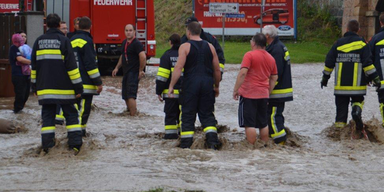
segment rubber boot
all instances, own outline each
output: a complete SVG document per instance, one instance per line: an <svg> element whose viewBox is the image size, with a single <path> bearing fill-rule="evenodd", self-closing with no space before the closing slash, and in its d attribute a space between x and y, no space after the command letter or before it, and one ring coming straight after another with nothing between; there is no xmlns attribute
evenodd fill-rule
<svg viewBox="0 0 384 192"><path fill-rule="evenodd" d="M208 132L210 133L206 133L206 145L208 149L212 149L217 150L221 147L222 143L219 141L217 133L213 132Z"/></svg>
<svg viewBox="0 0 384 192"><path fill-rule="evenodd" d="M363 130L363 124L361 114L362 116L362 110L360 106L355 105L355 106L352 107L352 117L356 124L356 130L361 131Z"/></svg>
<svg viewBox="0 0 384 192"><path fill-rule="evenodd" d="M55 134L53 133L50 133L46 134L42 134L42 147L45 152L48 153L48 150L53 147L55 146Z"/></svg>
<svg viewBox="0 0 384 192"><path fill-rule="evenodd" d="M70 149L72 149L76 148L77 150L81 150L80 149L83 143L82 138L82 131L74 131L72 132L68 132L68 145Z"/></svg>
<svg viewBox="0 0 384 192"><path fill-rule="evenodd" d="M82 129L82 137L86 137L86 129Z"/></svg>
<svg viewBox="0 0 384 192"><path fill-rule="evenodd" d="M192 146L193 142L193 138L181 138L180 148L190 148Z"/></svg>

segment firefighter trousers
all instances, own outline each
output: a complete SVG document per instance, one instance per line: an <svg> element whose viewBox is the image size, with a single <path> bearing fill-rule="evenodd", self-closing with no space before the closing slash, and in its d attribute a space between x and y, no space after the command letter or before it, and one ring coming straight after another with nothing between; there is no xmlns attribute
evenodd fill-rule
<svg viewBox="0 0 384 192"><path fill-rule="evenodd" d="M82 128L83 136L85 136L86 132L87 121L88 121L90 115L92 103L93 97L93 95L82 95L77 104L79 109L79 113L80 123Z"/></svg>
<svg viewBox="0 0 384 192"><path fill-rule="evenodd" d="M269 102L268 107L268 124L270 137L274 140L275 143L284 143L286 140L286 133L284 123L284 118L283 113L285 106L285 102Z"/></svg>
<svg viewBox="0 0 384 192"><path fill-rule="evenodd" d="M348 109L350 102L352 105L352 115L353 119L356 123L356 125L361 127L362 125L361 113L363 108L364 100L364 96L347 96L337 95L335 96L336 110L336 117L335 126L341 128L345 126L347 122L348 116Z"/></svg>
<svg viewBox="0 0 384 192"><path fill-rule="evenodd" d="M192 78L185 78L183 84L182 100L182 104L181 127L181 148L190 148L193 142L193 138L195 129L196 113L198 114L201 123L204 131L206 135L206 143L209 149L220 144L217 134L216 121L213 111L214 111L215 95L212 84L214 84L212 77L201 75L203 76L196 76Z"/></svg>
<svg viewBox="0 0 384 192"><path fill-rule="evenodd" d="M79 149L82 144L82 134L81 127L79 123L78 111L75 104L61 104L61 107L64 113L64 116L66 120L66 126L68 134L68 144L70 148L75 148ZM55 144L55 124L56 104L46 104L42 106L42 120L43 122L41 131L42 139L42 145L43 149L47 149L53 147Z"/></svg>
<svg viewBox="0 0 384 192"><path fill-rule="evenodd" d="M64 119L63 110L60 108L62 107L58 104L56 108L56 111L55 124L63 125L64 123L65 117Z"/></svg>
<svg viewBox="0 0 384 192"><path fill-rule="evenodd" d="M380 105L380 111L382 119L382 124L384 127L384 90L382 89L380 89L378 93L378 98Z"/></svg>
<svg viewBox="0 0 384 192"><path fill-rule="evenodd" d="M164 112L165 114L165 134L164 138L167 139L177 139L178 137L178 132L180 120L180 108L179 99L175 99L165 98Z"/></svg>

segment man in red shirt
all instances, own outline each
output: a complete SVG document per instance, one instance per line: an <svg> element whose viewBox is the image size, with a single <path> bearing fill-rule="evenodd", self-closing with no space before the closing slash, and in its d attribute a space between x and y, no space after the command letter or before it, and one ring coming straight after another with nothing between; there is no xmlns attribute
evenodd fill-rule
<svg viewBox="0 0 384 192"><path fill-rule="evenodd" d="M274 59L265 49L267 40L264 34L258 33L250 40L251 48L252 50L246 53L243 58L240 71L237 77L233 93L233 97L236 101L240 98L238 115L240 127L245 127L246 138L249 143L254 144L257 137L256 128L259 128L261 140L265 141L265 142L269 140L269 131L267 127L268 123L267 112L267 105L269 96L273 89L277 80L278 76L276 64Z"/></svg>

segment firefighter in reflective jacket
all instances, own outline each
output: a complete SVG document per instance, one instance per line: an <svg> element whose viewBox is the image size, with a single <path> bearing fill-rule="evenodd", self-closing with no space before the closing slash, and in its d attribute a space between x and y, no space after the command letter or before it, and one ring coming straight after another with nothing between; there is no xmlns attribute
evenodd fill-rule
<svg viewBox="0 0 384 192"><path fill-rule="evenodd" d="M169 42L172 48L166 51L160 60L160 66L156 78L156 93L160 101L165 101L164 109L165 115L165 134L164 139L178 139L179 120L180 112L179 95L181 86L180 79L176 84L174 88L174 97L170 98L168 94L168 89L174 67L176 64L178 56L178 51L180 44L180 37L178 34L174 34L169 38Z"/></svg>
<svg viewBox="0 0 384 192"><path fill-rule="evenodd" d="M82 17L79 21L79 29L76 33L71 39L71 43L79 68L81 77L83 82L83 86L84 92L83 92L81 100L77 101L81 123L82 131L83 136L86 136L86 128L88 119L90 115L93 95L98 95L102 90L102 83L99 72L96 59L96 54L91 34L90 35L91 21L88 17Z"/></svg>
<svg viewBox="0 0 384 192"><path fill-rule="evenodd" d="M382 28L380 29L379 33L372 37L371 41L369 43L370 48L372 55L372 61L373 61L379 75L380 76L381 84L384 84L384 32L384 13L382 13L379 18L380 22ZM384 86L382 86L378 91L378 98L380 105L380 110L382 118L382 125L384 128Z"/></svg>
<svg viewBox="0 0 384 192"><path fill-rule="evenodd" d="M201 29L200 38L207 41L213 45L216 51L219 61L219 63L222 76L224 72L225 62L224 53L222 48L216 38L209 33L203 31L205 30ZM193 17L188 17L185 23L186 27L189 23L194 22L198 22L197 18ZM181 44L182 44L188 41L188 39L186 35L182 35L184 36L181 39Z"/></svg>
<svg viewBox="0 0 384 192"><path fill-rule="evenodd" d="M276 85L270 96L268 107L268 111L269 119L268 123L269 127L269 132L272 139L274 139L275 143L284 144L286 140L286 133L284 123L284 118L283 113L285 105L285 102L292 101L293 99L293 93L291 72L290 57L288 50L283 43L279 40L277 32L278 32L277 28L273 25L268 25L263 28L262 32L266 35L268 45L266 49L275 59L278 71L278 80Z"/></svg>
<svg viewBox="0 0 384 192"><path fill-rule="evenodd" d="M376 87L380 87L381 83L375 68L372 62L369 47L365 42L363 38L359 37L357 33L359 30L359 23L355 20L348 21L347 29L348 31L333 45L326 58L322 81L321 82L321 87L326 86L332 72L335 68L335 84L334 91L336 106L336 118L335 127L343 128L346 124L348 115L348 106L351 101L352 103L352 117L356 124L356 129L360 135L366 136L361 116L364 102L364 95L366 95L366 87L368 80L372 81Z"/></svg>
<svg viewBox="0 0 384 192"><path fill-rule="evenodd" d="M83 85L70 42L59 29L60 23L60 17L56 14L49 14L46 19L49 30L43 35L37 38L34 44L31 61L32 65L31 78L33 90L37 95L39 104L42 105L42 127L41 131L42 139L42 149L46 152L55 145L55 123L56 105L60 103L66 120L66 126L68 133L68 146L78 152L82 144L82 136L81 125L79 124L78 111L75 106L76 100L83 91Z"/></svg>

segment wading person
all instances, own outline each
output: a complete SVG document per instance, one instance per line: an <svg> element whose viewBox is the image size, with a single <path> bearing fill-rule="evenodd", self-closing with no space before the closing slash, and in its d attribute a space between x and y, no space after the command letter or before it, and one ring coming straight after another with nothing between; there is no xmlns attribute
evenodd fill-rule
<svg viewBox="0 0 384 192"><path fill-rule="evenodd" d="M49 14L46 19L49 30L45 34L38 37L33 46L32 57L31 61L32 65L32 75L31 79L32 83L33 91L37 94L39 105L42 105L42 126L41 130L42 142L42 149L46 152L55 145L55 117L57 104L61 105L66 121L66 126L68 133L68 142L69 148L78 151L82 145L82 132L77 108L75 107L76 98L80 98L83 88L81 77L70 42L59 29L60 25L60 17L56 14Z"/></svg>
<svg viewBox="0 0 384 192"><path fill-rule="evenodd" d="M278 79L273 91L270 95L268 103L268 124L270 137L275 141L273 142L280 144L284 144L286 140L286 133L284 123L284 118L283 114L285 106L285 102L292 101L293 99L293 93L291 72L290 57L288 50L284 44L279 40L277 28L273 25L268 25L263 28L263 33L266 37L268 46L266 47L266 51L272 55L275 60L277 68L278 74Z"/></svg>
<svg viewBox="0 0 384 192"><path fill-rule="evenodd" d="M381 26L379 33L372 37L371 41L369 43L370 48L372 55L372 60L381 80L381 84L383 84L384 76L383 72L384 70L384 13L382 13L379 18ZM384 128L384 86L381 86L379 90L378 91L378 98L380 105L380 111L382 119L382 125Z"/></svg>
<svg viewBox="0 0 384 192"><path fill-rule="evenodd" d="M14 87L15 98L13 112L18 113L23 109L29 97L30 87L30 70L28 74L23 72L23 68L27 67L28 68L31 63L30 58L30 53L29 57L23 53L23 47L25 44L26 39L21 35L26 33L22 33L20 34L14 34L12 37L12 44L9 51L9 61L11 65L12 73L12 83Z"/></svg>
<svg viewBox="0 0 384 192"><path fill-rule="evenodd" d="M160 60L160 64L156 78L156 94L158 95L158 99L162 102L165 101L164 109L165 115L165 132L164 139L178 139L179 118L180 114L179 94L180 92L181 84L180 80L175 84L173 94L174 92L174 97L171 98L168 94L168 89L171 79L172 73L176 64L178 57L178 51L180 44L180 37L177 33L170 36L169 41L171 48L164 53Z"/></svg>
<svg viewBox="0 0 384 192"><path fill-rule="evenodd" d="M238 118L240 128L241 127L245 127L246 138L249 143L254 144L257 138L257 133L256 128L259 128L260 136L261 140L266 142L269 140L268 119L267 115L268 99L270 94L274 88L277 78L277 67L274 59L265 49L267 40L264 34L258 33L252 38L250 42L252 50L248 52L244 55L240 70L237 78L233 92L233 97L236 101L240 99L239 103Z"/></svg>
<svg viewBox="0 0 384 192"><path fill-rule="evenodd" d="M96 53L94 47L93 38L90 33L91 25L92 25L91 20L87 17L82 17L79 21L79 29L76 33L71 39L71 43L80 72L83 84L83 92L81 98L78 103L79 115L80 115L82 131L83 136L86 136L86 130L87 122L91 112L91 108L93 97L93 95L99 95L102 90L102 82L96 60Z"/></svg>
<svg viewBox="0 0 384 192"><path fill-rule="evenodd" d="M218 139L215 116L213 112L215 99L219 94L219 85L221 78L220 68L216 52L213 46L200 38L201 26L198 22L192 22L188 24L186 32L189 41L181 45L179 49L179 55L169 86L168 95L175 94L174 88L180 77L184 67L182 86L182 104L181 127L181 141L180 148L190 148L193 142L193 138L195 129L196 113L198 114L201 123L206 137L206 144L209 149L218 149L222 145Z"/></svg>
<svg viewBox="0 0 384 192"><path fill-rule="evenodd" d="M352 138L364 136L367 138L362 119L362 113L364 101L364 95L366 95L366 86L369 81L373 81L374 85L379 88L381 86L379 77L373 64L372 63L370 51L364 39L358 36L359 24L355 19L348 22L347 31L342 38L338 39L326 56L325 65L321 82L321 87L326 86L333 70L335 70L335 82L334 91L336 107L336 119L335 126L342 129L346 124L348 116L348 106L351 101L352 105L352 117L356 124L356 129L358 132L359 136L355 136L354 130L352 133Z"/></svg>
<svg viewBox="0 0 384 192"><path fill-rule="evenodd" d="M124 73L122 84L122 97L126 104L128 110L131 116L135 116L137 112L136 102L139 80L145 75L144 70L146 63L146 57L144 49L142 43L135 37L136 33L136 28L131 24L125 25L125 32L126 38L122 43L122 53L116 66L112 73L113 78L121 67L123 67L123 75Z"/></svg>

